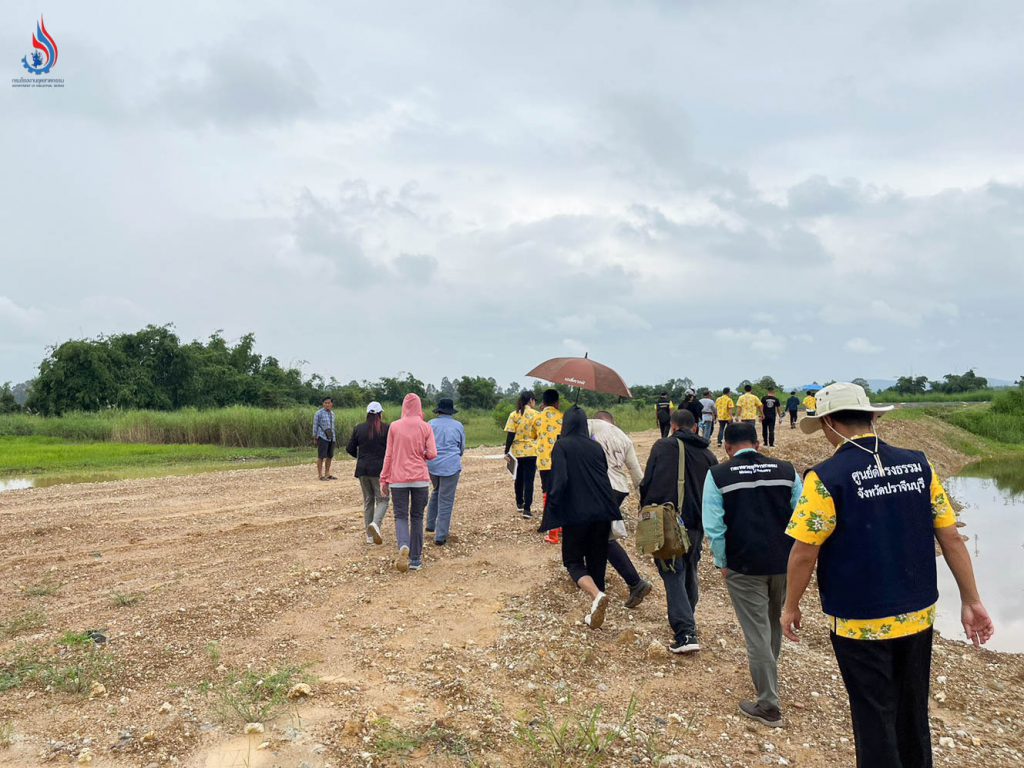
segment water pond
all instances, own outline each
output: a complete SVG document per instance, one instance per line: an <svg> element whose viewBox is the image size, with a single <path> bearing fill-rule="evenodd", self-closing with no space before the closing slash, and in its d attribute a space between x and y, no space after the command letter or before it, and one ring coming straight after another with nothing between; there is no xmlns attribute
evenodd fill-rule
<svg viewBox="0 0 1024 768"><path fill-rule="evenodd" d="M982 598L996 625L996 634L986 647L998 651L1024 652L1024 569L1021 565L1024 553L1024 460L986 461L965 468L960 475L949 479L946 484L948 492L963 505L961 520L967 525L960 531L970 538L966 543L971 556ZM952 575L941 558L938 569L940 596L935 627L946 637L964 639L964 634L959 622L959 594Z"/></svg>

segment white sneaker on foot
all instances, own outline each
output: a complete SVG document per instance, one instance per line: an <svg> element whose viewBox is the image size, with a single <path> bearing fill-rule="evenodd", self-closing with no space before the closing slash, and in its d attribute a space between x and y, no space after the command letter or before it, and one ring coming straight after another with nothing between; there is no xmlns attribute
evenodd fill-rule
<svg viewBox="0 0 1024 768"><path fill-rule="evenodd" d="M592 629L599 629L603 624L607 607L608 598L606 594L602 592L593 601L590 612L584 619L585 623Z"/></svg>
<svg viewBox="0 0 1024 768"><path fill-rule="evenodd" d="M383 544L383 538L379 526L372 521L367 528L368 539L378 545Z"/></svg>
<svg viewBox="0 0 1024 768"><path fill-rule="evenodd" d="M399 572L404 573L409 570L410 562L410 550L408 546L404 545L399 548L398 556L395 561L395 567Z"/></svg>

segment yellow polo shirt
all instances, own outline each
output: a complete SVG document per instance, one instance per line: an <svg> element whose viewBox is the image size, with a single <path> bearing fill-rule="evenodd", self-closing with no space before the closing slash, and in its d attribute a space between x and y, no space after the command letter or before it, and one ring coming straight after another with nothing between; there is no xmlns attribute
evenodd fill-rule
<svg viewBox="0 0 1024 768"><path fill-rule="evenodd" d="M537 457L537 445L538 435L537 424L538 412L534 409L527 406L521 415L517 409L511 412L506 422L504 430L515 435L514 439L509 451L516 458Z"/></svg>
<svg viewBox="0 0 1024 768"><path fill-rule="evenodd" d="M729 421L732 417L732 412L735 407L735 403L729 395L724 394L716 399L715 406L717 411L718 419L722 421Z"/></svg>
<svg viewBox="0 0 1024 768"><path fill-rule="evenodd" d="M742 420L755 420L758 416L759 411L762 407L762 403L760 399L750 391L740 396L737 401L738 417Z"/></svg>
<svg viewBox="0 0 1024 768"><path fill-rule="evenodd" d="M803 399L803 403L807 411L816 411L816 399L813 395L809 395Z"/></svg>
<svg viewBox="0 0 1024 768"><path fill-rule="evenodd" d="M787 534L796 540L816 546L822 546L836 528L836 509L830 494L814 471L809 471L805 477L802 494L787 527ZM927 630L935 623L935 605L907 614L874 619L846 619L826 615L836 634L847 638L867 640L894 639ZM932 465L931 501L934 529L956 525L956 515ZM874 437L872 433L853 438Z"/></svg>
<svg viewBox="0 0 1024 768"><path fill-rule="evenodd" d="M550 470L552 465L551 458L553 447L562 430L563 412L552 406L547 406L539 413L535 423L538 436L537 441L537 464L538 470Z"/></svg>

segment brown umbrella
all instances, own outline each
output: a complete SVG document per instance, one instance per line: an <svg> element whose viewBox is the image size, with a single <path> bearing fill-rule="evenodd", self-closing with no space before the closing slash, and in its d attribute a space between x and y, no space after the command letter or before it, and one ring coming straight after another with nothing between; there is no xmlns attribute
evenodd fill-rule
<svg viewBox="0 0 1024 768"><path fill-rule="evenodd" d="M555 383L602 393L617 395L628 398L632 397L629 389L622 378L616 371L585 356L584 358L568 357L551 359L537 366L525 375Z"/></svg>

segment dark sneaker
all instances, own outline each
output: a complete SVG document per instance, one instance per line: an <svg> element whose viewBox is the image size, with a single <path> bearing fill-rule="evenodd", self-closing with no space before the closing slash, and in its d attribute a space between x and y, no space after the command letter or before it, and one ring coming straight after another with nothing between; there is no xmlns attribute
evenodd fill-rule
<svg viewBox="0 0 1024 768"><path fill-rule="evenodd" d="M523 513L524 509L525 508L521 505L517 505L516 509L518 513Z"/></svg>
<svg viewBox="0 0 1024 768"><path fill-rule="evenodd" d="M676 642L668 648L673 654L687 654L699 651L700 647L697 636L683 636L682 640Z"/></svg>
<svg viewBox="0 0 1024 768"><path fill-rule="evenodd" d="M438 539L433 542L437 546L443 546L447 543L447 539Z"/></svg>
<svg viewBox="0 0 1024 768"><path fill-rule="evenodd" d="M532 511L524 509L525 510L521 510L521 515L523 519L529 520L533 519Z"/></svg>
<svg viewBox="0 0 1024 768"><path fill-rule="evenodd" d="M436 529L427 527L425 530L426 533L435 533L435 530Z"/></svg>
<svg viewBox="0 0 1024 768"><path fill-rule="evenodd" d="M652 589L652 583L642 578L640 582L630 589L629 596L623 605L628 609L632 609L639 606Z"/></svg>
<svg viewBox="0 0 1024 768"><path fill-rule="evenodd" d="M784 726L784 721L780 712L777 708L767 709L756 703L748 700L744 700L740 702L739 708L742 714L769 727L780 728Z"/></svg>

